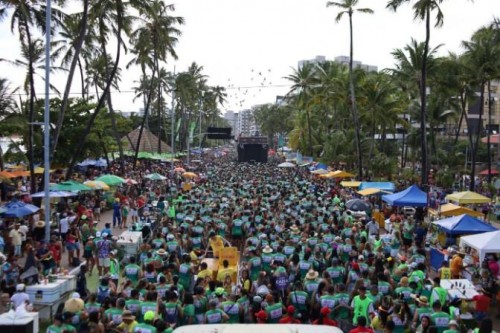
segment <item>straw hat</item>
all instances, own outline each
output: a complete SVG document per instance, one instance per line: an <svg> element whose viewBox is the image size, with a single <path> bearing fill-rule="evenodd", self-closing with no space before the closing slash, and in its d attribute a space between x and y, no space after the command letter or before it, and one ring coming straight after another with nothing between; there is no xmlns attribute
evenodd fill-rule
<svg viewBox="0 0 500 333"><path fill-rule="evenodd" d="M272 253L273 251L273 249L268 245L266 245L264 249L261 251L264 253Z"/></svg>
<svg viewBox="0 0 500 333"><path fill-rule="evenodd" d="M419 304L424 306L428 306L429 304L428 298L425 296L419 296L415 294L410 294L411 298L415 299L415 301L419 303Z"/></svg>
<svg viewBox="0 0 500 333"><path fill-rule="evenodd" d="M290 228L290 230L293 231L291 232L295 234L300 233L300 229L295 225L292 225Z"/></svg>
<svg viewBox="0 0 500 333"><path fill-rule="evenodd" d="M78 298L72 298L68 300L67 300L64 305L64 310L73 313L77 313L84 310L84 302L82 299Z"/></svg>
<svg viewBox="0 0 500 333"><path fill-rule="evenodd" d="M46 224L45 221L40 221L42 220L35 222L35 228L44 228Z"/></svg>
<svg viewBox="0 0 500 333"><path fill-rule="evenodd" d="M308 280L312 280L316 279L319 275L319 273L318 272L311 269L312 270L309 270L305 277Z"/></svg>
<svg viewBox="0 0 500 333"><path fill-rule="evenodd" d="M167 255L167 253L164 249L160 249L156 251L157 254L161 256Z"/></svg>
<svg viewBox="0 0 500 333"><path fill-rule="evenodd" d="M122 314L122 319L125 320L133 320L131 321L135 320L136 317L133 315L131 311L127 310L125 310Z"/></svg>

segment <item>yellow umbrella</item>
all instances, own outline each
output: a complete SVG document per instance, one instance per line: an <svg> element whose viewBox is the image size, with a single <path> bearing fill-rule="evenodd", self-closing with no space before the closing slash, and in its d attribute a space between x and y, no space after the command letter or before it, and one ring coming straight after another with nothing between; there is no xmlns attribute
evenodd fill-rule
<svg viewBox="0 0 500 333"><path fill-rule="evenodd" d="M101 181L87 181L83 183L83 184L94 189L103 190L107 191L108 190L110 189L109 185Z"/></svg>
<svg viewBox="0 0 500 333"><path fill-rule="evenodd" d="M333 172L329 172L329 173L319 175L320 178L327 178L325 179L333 178Z"/></svg>
<svg viewBox="0 0 500 333"><path fill-rule="evenodd" d="M44 168L42 167L37 167L34 169L34 173L37 174L43 174L44 172ZM49 170L49 172L53 172L53 170Z"/></svg>
<svg viewBox="0 0 500 333"><path fill-rule="evenodd" d="M441 215L446 216L455 216L465 214L478 217L483 217L483 215L481 212L477 211L464 207L458 206L452 203L446 203L448 204L441 205L439 211Z"/></svg>
<svg viewBox="0 0 500 333"><path fill-rule="evenodd" d="M333 178L350 178L356 176L353 174L349 173L345 171L338 170L332 173L332 175Z"/></svg>
<svg viewBox="0 0 500 333"><path fill-rule="evenodd" d="M367 188L356 192L359 194L363 196L368 196L377 194L382 193L390 193L385 191L384 191L380 189L374 188Z"/></svg>
<svg viewBox="0 0 500 333"><path fill-rule="evenodd" d="M465 191L461 192L457 192L446 196L447 200L455 202L459 204L472 204L487 203L491 202L491 199L487 197L471 191Z"/></svg>
<svg viewBox="0 0 500 333"><path fill-rule="evenodd" d="M344 187L353 187L355 188L360 186L361 184L361 182L359 181L342 181L340 184Z"/></svg>
<svg viewBox="0 0 500 333"><path fill-rule="evenodd" d="M198 176L198 175L192 172L186 172L182 174L183 177L188 178L197 178Z"/></svg>

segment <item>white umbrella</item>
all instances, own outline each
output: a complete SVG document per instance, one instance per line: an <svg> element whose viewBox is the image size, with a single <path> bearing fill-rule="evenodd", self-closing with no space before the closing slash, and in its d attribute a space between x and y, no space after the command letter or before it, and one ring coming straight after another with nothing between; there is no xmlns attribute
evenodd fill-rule
<svg viewBox="0 0 500 333"><path fill-rule="evenodd" d="M49 191L49 196L50 198L61 197L65 197L76 196L76 193L74 193L66 191ZM41 198L45 197L45 193L43 190L42 192L38 192L31 195L31 197L37 198Z"/></svg>
<svg viewBox="0 0 500 333"><path fill-rule="evenodd" d="M290 162L284 162L278 165L279 168L291 168L295 167L295 164L294 164Z"/></svg>

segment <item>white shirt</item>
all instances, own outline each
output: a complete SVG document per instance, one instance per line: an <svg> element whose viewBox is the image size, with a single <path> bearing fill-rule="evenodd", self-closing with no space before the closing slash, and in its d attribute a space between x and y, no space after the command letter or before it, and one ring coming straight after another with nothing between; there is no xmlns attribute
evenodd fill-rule
<svg viewBox="0 0 500 333"><path fill-rule="evenodd" d="M21 225L18 230L19 234L20 232L21 238L21 239L23 242L26 241L26 236L29 230L28 226L24 225Z"/></svg>
<svg viewBox="0 0 500 333"><path fill-rule="evenodd" d="M27 293L23 292L17 292L11 297L11 301L13 302L15 308L23 304L27 301L29 302L29 297Z"/></svg>
<svg viewBox="0 0 500 333"><path fill-rule="evenodd" d="M67 217L60 220L60 225L61 233L67 233L69 229L69 220Z"/></svg>

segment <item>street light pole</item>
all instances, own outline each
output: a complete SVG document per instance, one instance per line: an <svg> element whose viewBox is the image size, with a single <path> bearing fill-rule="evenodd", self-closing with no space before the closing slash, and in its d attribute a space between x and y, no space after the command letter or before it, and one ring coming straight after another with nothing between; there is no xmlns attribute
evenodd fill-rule
<svg viewBox="0 0 500 333"><path fill-rule="evenodd" d="M45 239L47 243L50 241L50 196L49 192L50 170L50 126L50 102L49 98L50 94L50 53L51 31L51 0L46 0L46 27L45 32L46 36L45 47L45 98L44 121L44 201L45 223Z"/></svg>

